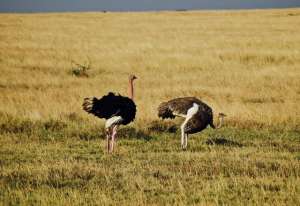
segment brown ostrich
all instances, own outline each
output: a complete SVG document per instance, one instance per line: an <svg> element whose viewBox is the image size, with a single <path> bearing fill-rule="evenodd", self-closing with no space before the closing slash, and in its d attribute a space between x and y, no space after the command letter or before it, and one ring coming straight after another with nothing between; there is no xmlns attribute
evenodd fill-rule
<svg viewBox="0 0 300 206"><path fill-rule="evenodd" d="M181 126L181 146L184 150L187 146L188 134L191 134L199 132L206 128L209 124L214 129L222 127L223 120L226 115L220 112L218 116L220 121L216 127L213 123L213 113L211 108L206 104L200 100L194 97L181 97L183 98L178 98L170 100L171 101L161 103L158 108L158 116L163 119L168 118L174 119L176 116L180 117L184 117L185 119Z"/></svg>

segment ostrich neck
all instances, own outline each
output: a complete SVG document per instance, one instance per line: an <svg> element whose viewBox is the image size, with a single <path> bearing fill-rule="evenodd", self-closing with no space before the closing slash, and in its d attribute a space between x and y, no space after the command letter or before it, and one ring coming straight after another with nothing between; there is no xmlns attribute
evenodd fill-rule
<svg viewBox="0 0 300 206"><path fill-rule="evenodd" d="M134 100L134 94L133 81L131 80L129 80L129 86L128 91L129 95L128 93L130 99Z"/></svg>
<svg viewBox="0 0 300 206"><path fill-rule="evenodd" d="M219 119L218 124L216 128L218 129L222 127L223 123L223 117L219 117Z"/></svg>

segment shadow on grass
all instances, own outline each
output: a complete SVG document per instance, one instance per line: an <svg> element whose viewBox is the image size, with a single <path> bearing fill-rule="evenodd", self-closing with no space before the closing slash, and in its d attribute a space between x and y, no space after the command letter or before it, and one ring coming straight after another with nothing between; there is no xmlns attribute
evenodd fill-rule
<svg viewBox="0 0 300 206"><path fill-rule="evenodd" d="M121 138L136 139L142 139L146 141L149 141L154 137L152 136L147 132L141 131L143 130L138 130L134 128L130 127L124 127L126 128L121 128L118 132L117 136Z"/></svg>
<svg viewBox="0 0 300 206"><path fill-rule="evenodd" d="M147 130L150 132L163 132L172 133L176 133L177 129L177 128L176 124L175 124L171 122L155 121L153 121L148 125Z"/></svg>
<svg viewBox="0 0 300 206"><path fill-rule="evenodd" d="M243 147L243 144L240 143L232 140L227 139L223 137L213 137L208 139L207 139L205 143L208 145L215 145L228 146L239 147Z"/></svg>
<svg viewBox="0 0 300 206"><path fill-rule="evenodd" d="M117 139L121 138L124 139L142 139L146 141L150 141L153 137L147 132L145 132L141 130L136 129L132 127L123 127L125 128L120 128L117 133ZM106 139L106 135L104 129L102 130L100 130L96 128L92 128L89 130L85 131L81 131L77 134L75 135L77 136L82 140L89 140L102 139Z"/></svg>

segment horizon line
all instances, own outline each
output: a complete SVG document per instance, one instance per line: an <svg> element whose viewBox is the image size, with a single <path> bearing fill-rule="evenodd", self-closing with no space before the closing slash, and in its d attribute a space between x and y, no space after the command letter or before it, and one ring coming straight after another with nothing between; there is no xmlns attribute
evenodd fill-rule
<svg viewBox="0 0 300 206"><path fill-rule="evenodd" d="M151 9L147 9L141 10L143 9L123 10L115 10L117 9L109 10L59 10L39 11L1 11L0 9L0 14L32 14L53 13L94 13L92 12L101 13L128 13L132 12L133 13L137 13L142 12L140 13L147 12L178 12L199 11L238 11L259 10L274 10L295 9L300 9L300 7L290 7L286 6L288 7L269 7L261 8L263 7L251 8L203 8L187 9L181 8L183 9L156 9L158 10Z"/></svg>

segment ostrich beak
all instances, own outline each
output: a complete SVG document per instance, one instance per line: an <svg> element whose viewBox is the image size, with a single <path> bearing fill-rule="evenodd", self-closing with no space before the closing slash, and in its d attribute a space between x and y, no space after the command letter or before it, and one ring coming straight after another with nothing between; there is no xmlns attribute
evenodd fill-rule
<svg viewBox="0 0 300 206"><path fill-rule="evenodd" d="M219 113L219 117L226 117L227 115L223 113Z"/></svg>

